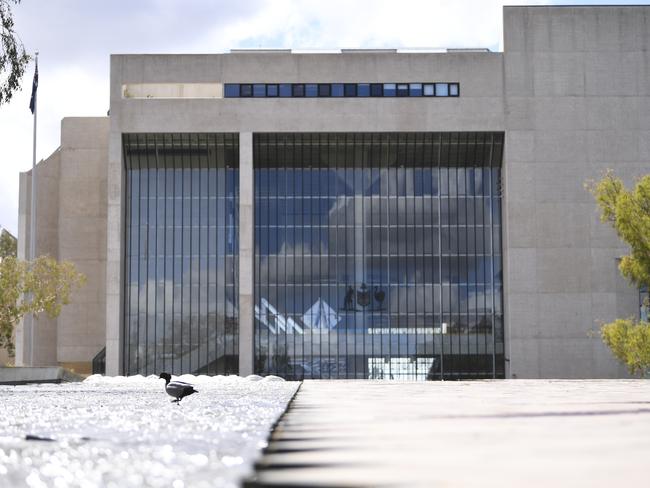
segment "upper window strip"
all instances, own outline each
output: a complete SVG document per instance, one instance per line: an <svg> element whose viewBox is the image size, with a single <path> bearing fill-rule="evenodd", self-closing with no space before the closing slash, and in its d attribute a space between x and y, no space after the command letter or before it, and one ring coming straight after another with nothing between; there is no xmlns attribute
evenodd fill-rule
<svg viewBox="0 0 650 488"><path fill-rule="evenodd" d="M277 97L279 88L279 96L291 98L330 98L345 97L349 98L382 97L460 97L460 84L456 82L392 82L390 83L276 83L271 84L255 83L225 83L224 88L224 98L247 98L251 97L258 98Z"/></svg>

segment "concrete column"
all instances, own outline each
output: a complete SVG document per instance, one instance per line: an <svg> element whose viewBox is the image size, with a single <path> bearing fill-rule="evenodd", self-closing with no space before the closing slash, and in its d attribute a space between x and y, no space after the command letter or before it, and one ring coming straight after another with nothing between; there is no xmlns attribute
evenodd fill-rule
<svg viewBox="0 0 650 488"><path fill-rule="evenodd" d="M254 249L253 237L254 233L254 219L253 154L252 133L248 132L239 133L239 184L240 188L239 195L239 376L253 375L254 353L253 335L254 325L253 315L254 301L253 291L254 277L253 273Z"/></svg>
<svg viewBox="0 0 650 488"><path fill-rule="evenodd" d="M123 250L122 245L124 238L123 230L124 180L121 151L122 147L121 134L112 132L109 141L109 157L107 175L107 243L106 268L106 374L113 376L122 374L122 301L122 290L124 281L123 270Z"/></svg>

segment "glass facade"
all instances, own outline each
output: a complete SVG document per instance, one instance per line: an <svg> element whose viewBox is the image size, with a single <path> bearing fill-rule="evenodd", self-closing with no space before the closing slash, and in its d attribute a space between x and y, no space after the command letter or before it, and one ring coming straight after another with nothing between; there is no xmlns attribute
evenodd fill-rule
<svg viewBox="0 0 650 488"><path fill-rule="evenodd" d="M290 379L313 378L454 379L469 378L500 378L504 377L501 235L501 200L500 183L504 133L254 133L255 239L255 371L259 374L276 374ZM422 86L389 87L396 92L413 90L421 94Z"/></svg>
<svg viewBox="0 0 650 488"><path fill-rule="evenodd" d="M238 235L239 142L237 134L123 134L126 188L123 347L123 374L156 374L160 372L216 374L236 373L238 369Z"/></svg>

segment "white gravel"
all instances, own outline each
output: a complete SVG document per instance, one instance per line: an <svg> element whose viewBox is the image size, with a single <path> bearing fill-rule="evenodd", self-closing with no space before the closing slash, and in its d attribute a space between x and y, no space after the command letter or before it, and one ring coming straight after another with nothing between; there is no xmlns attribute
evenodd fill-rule
<svg viewBox="0 0 650 488"><path fill-rule="evenodd" d="M266 439L275 421L283 412L298 387L298 382L286 382L276 377L197 376L185 375L175 378L194 384L199 393L186 398L177 406L164 391L164 381L156 376L108 377L93 375L81 383L50 385L0 386L0 487L170 487L237 486L241 479L252 472L252 465L266 445ZM53 440L25 440L29 435Z"/></svg>

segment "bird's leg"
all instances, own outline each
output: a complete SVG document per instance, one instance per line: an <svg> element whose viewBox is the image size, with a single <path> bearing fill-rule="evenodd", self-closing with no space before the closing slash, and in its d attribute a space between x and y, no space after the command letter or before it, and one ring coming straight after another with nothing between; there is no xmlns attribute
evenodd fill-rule
<svg viewBox="0 0 650 488"><path fill-rule="evenodd" d="M172 400L171 403L177 403L181 400L177 399L176 400Z"/></svg>

